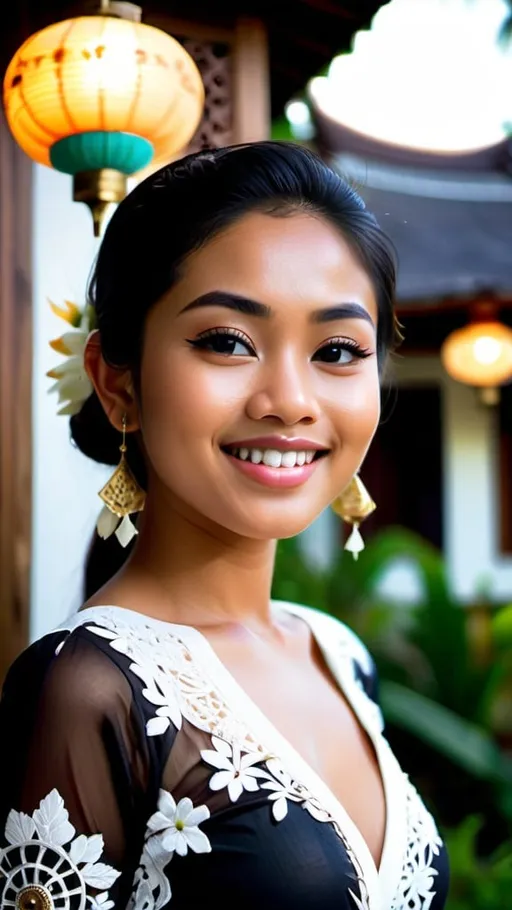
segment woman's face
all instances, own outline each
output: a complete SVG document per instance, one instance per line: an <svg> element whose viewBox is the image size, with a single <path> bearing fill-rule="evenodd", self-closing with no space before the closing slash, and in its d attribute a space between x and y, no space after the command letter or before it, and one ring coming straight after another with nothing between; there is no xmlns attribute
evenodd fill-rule
<svg viewBox="0 0 512 910"><path fill-rule="evenodd" d="M343 489L360 466L379 421L380 401L376 345L377 305L371 281L338 231L319 216L301 213L281 217L251 212L188 257L179 281L150 312L146 324L141 370L140 424L149 464L149 495L166 499L182 514L207 527L218 526L250 539L289 538L304 529Z"/></svg>

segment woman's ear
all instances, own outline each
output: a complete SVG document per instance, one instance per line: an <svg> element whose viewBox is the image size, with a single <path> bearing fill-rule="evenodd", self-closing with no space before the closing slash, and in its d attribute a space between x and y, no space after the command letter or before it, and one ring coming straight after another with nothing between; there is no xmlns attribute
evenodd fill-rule
<svg viewBox="0 0 512 910"><path fill-rule="evenodd" d="M123 415L126 415L126 429L132 431L140 429L138 409L133 383L132 375L130 370L110 366L103 357L99 330L94 330L88 337L84 354L84 363L87 374L92 383L107 416L113 426L118 430L122 430Z"/></svg>

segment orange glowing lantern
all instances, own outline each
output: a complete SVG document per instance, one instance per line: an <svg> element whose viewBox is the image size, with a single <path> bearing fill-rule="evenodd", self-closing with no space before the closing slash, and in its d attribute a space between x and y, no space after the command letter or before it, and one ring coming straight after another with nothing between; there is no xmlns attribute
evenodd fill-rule
<svg viewBox="0 0 512 910"><path fill-rule="evenodd" d="M441 359L448 374L457 381L480 388L484 391L483 398L487 403L494 403L498 398L496 388L512 379L512 330L496 319L476 321L461 329L453 332L445 341L441 350Z"/></svg>
<svg viewBox="0 0 512 910"><path fill-rule="evenodd" d="M27 39L10 62L4 79L4 103L7 120L15 140L34 161L74 175L74 199L86 202L92 209L96 235L99 231L102 214L109 203L119 201L126 194L126 177L148 166L153 159L171 159L190 141L200 121L204 103L204 87L197 66L179 42L161 30L140 23L141 9L132 3L102 1L98 14L70 19L51 25Z"/></svg>

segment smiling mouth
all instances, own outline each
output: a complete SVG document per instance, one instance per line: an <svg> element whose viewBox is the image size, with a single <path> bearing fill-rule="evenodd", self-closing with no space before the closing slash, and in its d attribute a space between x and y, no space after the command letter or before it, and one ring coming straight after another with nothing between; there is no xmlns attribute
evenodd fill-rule
<svg viewBox="0 0 512 910"><path fill-rule="evenodd" d="M324 457L328 454L328 450L311 450L281 451L277 449L267 448L264 449L229 446L222 446L222 451L226 454L238 460L247 462L272 468L290 469L307 465Z"/></svg>

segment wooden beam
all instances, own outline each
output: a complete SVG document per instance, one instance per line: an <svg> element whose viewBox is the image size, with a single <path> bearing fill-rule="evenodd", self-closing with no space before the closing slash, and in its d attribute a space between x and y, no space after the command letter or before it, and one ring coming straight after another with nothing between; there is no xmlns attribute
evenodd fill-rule
<svg viewBox="0 0 512 910"><path fill-rule="evenodd" d="M32 306L31 269L32 163L16 144L9 133L4 116L0 112L0 683L13 659L28 643L30 600L31 505L31 445Z"/></svg>
<svg viewBox="0 0 512 910"><path fill-rule="evenodd" d="M270 114L270 80L267 31L264 25L259 19L241 18L236 22L233 52L233 130L234 142L242 143L267 139L270 134L271 119Z"/></svg>

